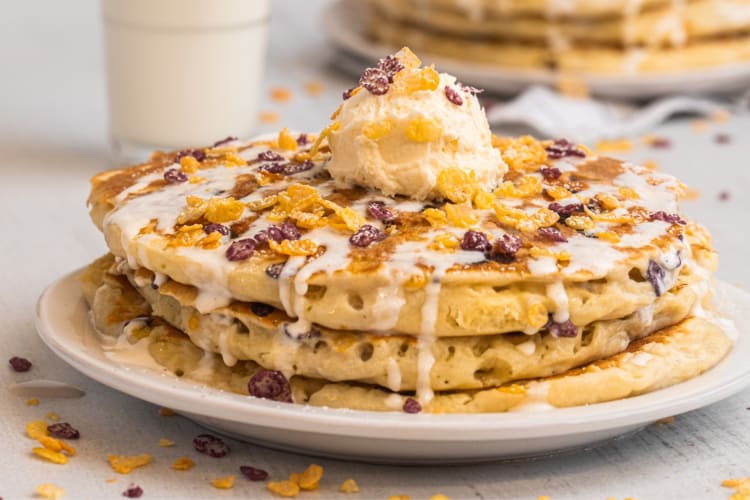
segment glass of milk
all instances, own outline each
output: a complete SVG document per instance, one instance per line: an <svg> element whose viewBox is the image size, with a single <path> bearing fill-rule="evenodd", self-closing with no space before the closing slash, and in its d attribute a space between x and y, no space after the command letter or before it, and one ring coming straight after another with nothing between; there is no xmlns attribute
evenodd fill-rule
<svg viewBox="0 0 750 500"><path fill-rule="evenodd" d="M111 138L115 155L119 161L137 161L145 159L151 151L209 145L228 136L242 137L251 134L256 124L257 107L265 56L270 0L101 0L105 29Z"/></svg>

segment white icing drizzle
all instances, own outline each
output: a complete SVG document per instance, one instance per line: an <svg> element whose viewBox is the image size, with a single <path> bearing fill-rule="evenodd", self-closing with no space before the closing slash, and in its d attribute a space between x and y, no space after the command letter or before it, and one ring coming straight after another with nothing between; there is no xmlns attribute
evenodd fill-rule
<svg viewBox="0 0 750 500"><path fill-rule="evenodd" d="M638 366L645 367L648 363L653 357L652 355L646 352L639 352L631 356L633 357L629 359L629 362L633 364Z"/></svg>
<svg viewBox="0 0 750 500"><path fill-rule="evenodd" d="M555 407L548 403L548 395L550 387L549 382L529 382L526 386L525 398L523 402L511 408L508 412L530 412L528 413L549 411L555 409Z"/></svg>
<svg viewBox="0 0 750 500"><path fill-rule="evenodd" d="M401 410L403 406L402 396L398 394L391 394L386 397L384 402L387 408L394 410Z"/></svg>
<svg viewBox="0 0 750 500"><path fill-rule="evenodd" d="M534 354L536 350L536 344L532 338L521 343L514 347L527 356L530 356Z"/></svg>
<svg viewBox="0 0 750 500"><path fill-rule="evenodd" d="M547 284L546 291L547 295L554 303L556 308L553 315L553 320L558 323L566 322L570 318L569 309L568 296L565 290L562 280L558 280L551 283Z"/></svg>
<svg viewBox="0 0 750 500"><path fill-rule="evenodd" d="M391 391L396 392L400 391L401 382L402 378L401 373L399 366L397 362L394 358L389 358L387 368L387 386Z"/></svg>

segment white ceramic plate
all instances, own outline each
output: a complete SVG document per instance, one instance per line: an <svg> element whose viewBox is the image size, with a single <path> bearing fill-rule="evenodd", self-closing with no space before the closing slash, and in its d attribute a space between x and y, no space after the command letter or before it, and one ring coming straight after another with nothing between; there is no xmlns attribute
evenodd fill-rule
<svg viewBox="0 0 750 500"><path fill-rule="evenodd" d="M715 68L704 68L669 74L613 75L580 75L587 87L596 95L617 98L647 98L678 93L684 94L697 93L725 93L745 91L750 83L750 63L739 63ZM366 68L385 55L395 53L400 47L392 46L373 41L366 36L363 16L367 10L363 3L346 0L335 0L329 4L323 14L323 27L330 40L344 52L338 62L344 69L358 75ZM516 93L533 84L554 86L558 80L556 73L550 70L528 70L500 67L486 64L470 63L455 59L429 56L440 70L459 76L461 80L486 89L505 94Z"/></svg>
<svg viewBox="0 0 750 500"><path fill-rule="evenodd" d="M659 419L699 408L734 394L750 384L750 317L739 318L738 324L742 333L729 356L709 372L676 386L633 398L588 406L531 413L444 415L386 413L318 408L272 402L220 391L177 378L161 370L114 361L105 355L98 335L89 322L88 308L81 294L78 280L79 270L52 283L43 293L38 302L35 323L41 338L60 357L82 373L117 390L156 404L171 408L201 423L233 436L272 447L306 453L377 462L428 463L473 461L516 458L548 454L589 445L635 430ZM750 312L750 295L728 285L722 285L724 307L746 313Z"/></svg>

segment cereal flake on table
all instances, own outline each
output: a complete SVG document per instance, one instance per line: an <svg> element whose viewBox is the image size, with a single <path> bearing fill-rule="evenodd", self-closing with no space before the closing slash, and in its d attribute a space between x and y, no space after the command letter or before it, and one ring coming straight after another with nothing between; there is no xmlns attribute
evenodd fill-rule
<svg viewBox="0 0 750 500"><path fill-rule="evenodd" d="M235 475L227 475L227 476L211 479L210 482L213 487L219 489L229 489L233 488L235 480Z"/></svg>
<svg viewBox="0 0 750 500"><path fill-rule="evenodd" d="M194 465L194 461L189 458L185 457L180 457L173 462L171 466L172 469L181 471L190 470Z"/></svg>
<svg viewBox="0 0 750 500"><path fill-rule="evenodd" d="M153 458L151 454L145 453L143 454L129 456L123 455L116 455L112 454L108 455L107 459L114 471L121 474L129 474L133 469L144 466L152 462Z"/></svg>
<svg viewBox="0 0 750 500"><path fill-rule="evenodd" d="M62 498L65 494L65 490L51 483L44 483L39 485L34 489L37 495L49 500L58 500Z"/></svg>
<svg viewBox="0 0 750 500"><path fill-rule="evenodd" d="M26 401L26 405L29 406L38 406L39 404L40 403L38 398L31 398Z"/></svg>
<svg viewBox="0 0 750 500"><path fill-rule="evenodd" d="M269 94L271 99L276 102L283 103L288 102L292 100L293 94L291 90L285 87L277 86L273 86L270 90Z"/></svg>
<svg viewBox="0 0 750 500"><path fill-rule="evenodd" d="M158 443L160 447L171 447L175 445L175 442L171 440L164 438L160 438Z"/></svg>
<svg viewBox="0 0 750 500"><path fill-rule="evenodd" d="M349 478L344 480L339 487L339 491L343 493L358 493L360 490L357 482L353 478Z"/></svg>

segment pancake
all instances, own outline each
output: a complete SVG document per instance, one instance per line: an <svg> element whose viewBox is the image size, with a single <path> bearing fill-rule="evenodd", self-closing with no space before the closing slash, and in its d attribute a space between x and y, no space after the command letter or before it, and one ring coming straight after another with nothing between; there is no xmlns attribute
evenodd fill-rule
<svg viewBox="0 0 750 500"><path fill-rule="evenodd" d="M294 342L285 334L283 325L292 322L288 316L263 304L236 302L201 316L190 304L190 289L170 280L153 289L151 272L126 270L127 281L123 281L112 256L98 260L84 279L97 291L88 295L97 329L111 335L120 335L122 326L128 320L146 315L158 317L188 335L193 343L206 351L220 354L226 365L234 365L239 360L253 360L265 368L282 371L287 377L297 375L334 381L354 381L377 385L396 391L417 389L418 356L415 337L397 334L384 336L368 332L333 330L316 326L314 335ZM435 390L472 389L497 386L512 381L551 375L621 352L630 342L685 319L704 294L702 273L695 275L685 268L677 286L648 306L626 317L587 324L578 336L560 339L546 330L530 335L519 333L503 335L464 337L441 337L432 344L431 351L435 361L430 370L430 389ZM112 263L112 273L95 274L102 264Z"/></svg>
<svg viewBox="0 0 750 500"><path fill-rule="evenodd" d="M258 155L284 155L292 161L306 152L281 150L274 139L232 143L232 150L198 164L194 175L201 182L166 183L165 172L180 171L174 154L156 157L152 162L133 168L101 174L93 179L91 200L94 220L103 231L112 253L127 260L132 269L142 267L157 273L159 282L167 278L196 288L193 304L202 314L235 300L270 304L298 320L296 331L303 332L313 323L329 328L451 336L539 331L552 313L560 323L570 319L578 325L629 315L652 302L656 294L648 269L658 265L662 288L673 286L681 265L691 261L697 249L711 255L710 244L702 229L675 216L682 185L672 177L614 159L592 156L548 159L544 144L529 139L514 141L497 139L509 159L516 154L505 182L493 193L475 189L473 195L457 190L449 194L455 200L436 203L384 197L357 187L337 187L324 170L328 156L324 153L303 173L266 179L269 162L257 161ZM261 246L247 259L232 262L226 255L229 247L274 225L293 222L302 238L285 249ZM479 232L495 242L521 242L514 255L461 249L460 243L470 233ZM206 211L209 203L238 209L224 223L233 233L206 235L205 228L226 216ZM365 224L376 227L384 238L361 248L349 242L354 232ZM373 219L367 207L380 202L392 212L393 224ZM311 256L295 255L294 244L309 245ZM529 150L542 154L525 164L521 159ZM701 243L694 249L688 242L694 233ZM267 270L284 262L276 278ZM711 270L714 264L710 260L702 265ZM563 212L562 219L550 206Z"/></svg>
<svg viewBox="0 0 750 500"><path fill-rule="evenodd" d="M462 413L501 412L592 404L641 394L669 386L699 375L722 359L733 344L720 329L710 322L702 318L672 316L668 322L672 325L660 329L658 318L667 301L674 308L685 307L685 292L690 287L682 287L657 301L652 327L657 330L632 342L623 336L633 319L626 319L611 325L625 344L616 346L613 354L574 369L541 378L528 376L516 382L502 382L477 390L440 389L423 411L434 413ZM133 342L144 339L150 344L148 349L154 360L177 375L221 389L247 395L249 379L264 367L252 361L240 361L228 366L220 356L200 348L200 344L158 316L139 314L143 307L149 307L143 298L138 305L138 294L116 289L130 287L129 283L101 271L102 265L114 260L109 256L91 266L82 279L86 287L99 290L91 298L97 329L127 336ZM396 390L365 383L299 375L298 371L289 377L294 402L327 407L379 411L399 410L414 393L404 386ZM454 365L472 364L470 360L461 357L467 339L455 339ZM357 371L344 360L322 355L318 362ZM262 348L270 349L262 340L259 326L244 335L250 343L261 342ZM326 332L314 342L331 341L330 332ZM433 372L447 369L439 361L433 368ZM541 343L540 348L549 356L555 356ZM107 297L129 298L121 301L108 301ZM491 340L486 352L497 347ZM593 345L600 332L591 335ZM303 356L293 361L304 363ZM225 331L232 331L225 321ZM554 348L565 350L564 344ZM103 307L109 314L100 314ZM267 321L263 316L256 323ZM675 317L681 321L671 324Z"/></svg>

